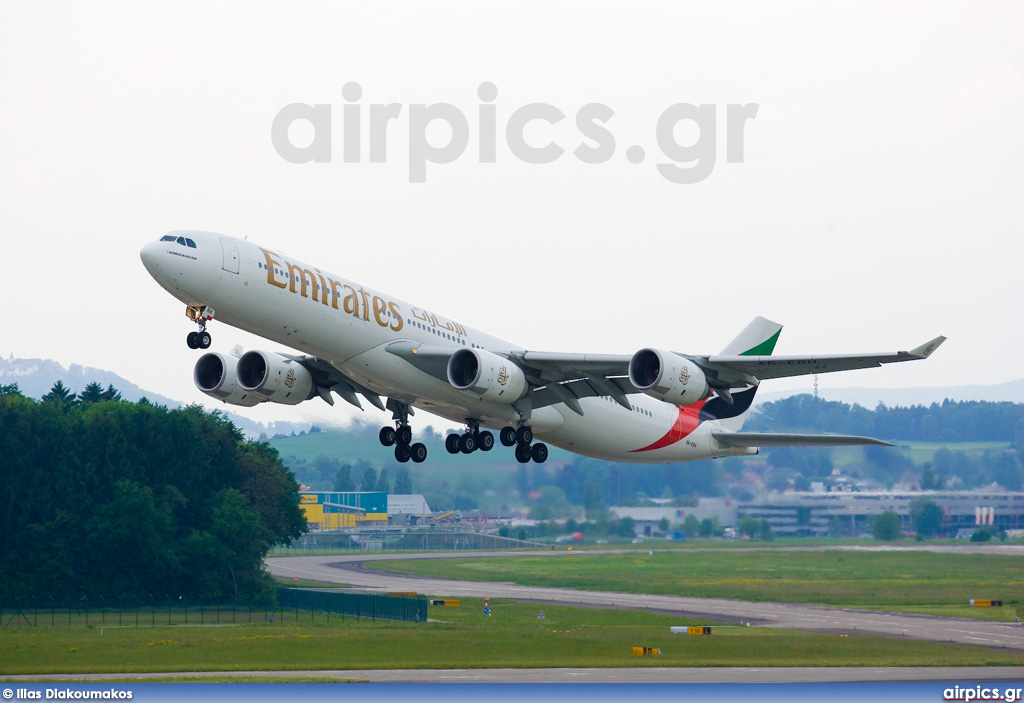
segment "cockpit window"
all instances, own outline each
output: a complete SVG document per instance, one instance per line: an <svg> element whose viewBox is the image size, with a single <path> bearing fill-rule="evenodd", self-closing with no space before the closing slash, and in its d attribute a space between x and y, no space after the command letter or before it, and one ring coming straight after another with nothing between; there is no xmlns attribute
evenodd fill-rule
<svg viewBox="0 0 1024 703"><path fill-rule="evenodd" d="M179 245L191 248L197 248L195 241L190 238L186 238L181 236L177 236L173 234L166 234L158 241L165 242L175 242Z"/></svg>

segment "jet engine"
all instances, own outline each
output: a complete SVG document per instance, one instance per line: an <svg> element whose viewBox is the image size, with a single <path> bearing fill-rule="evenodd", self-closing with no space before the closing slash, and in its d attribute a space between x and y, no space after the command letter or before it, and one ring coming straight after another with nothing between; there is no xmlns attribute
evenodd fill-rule
<svg viewBox="0 0 1024 703"><path fill-rule="evenodd" d="M528 383L524 373L517 365L505 358L491 352L480 349L460 349L449 357L447 369L447 377L452 386L459 390L473 394L486 401L510 404L522 398L528 390Z"/></svg>
<svg viewBox="0 0 1024 703"><path fill-rule="evenodd" d="M250 407L264 401L263 397L244 389L239 385L236 371L239 360L235 357L211 352L200 357L194 368L194 383L201 391L210 396L229 404Z"/></svg>
<svg viewBox="0 0 1024 703"><path fill-rule="evenodd" d="M309 399L315 394L316 386L309 371L299 362L280 354L254 350L245 353L238 361L237 372L239 386L244 390L271 402L283 404L294 405Z"/></svg>
<svg viewBox="0 0 1024 703"><path fill-rule="evenodd" d="M688 359L676 353L650 348L638 351L631 359L628 368L629 379L637 389L648 395L675 405L690 405L707 397L710 391L707 379L701 368Z"/></svg>

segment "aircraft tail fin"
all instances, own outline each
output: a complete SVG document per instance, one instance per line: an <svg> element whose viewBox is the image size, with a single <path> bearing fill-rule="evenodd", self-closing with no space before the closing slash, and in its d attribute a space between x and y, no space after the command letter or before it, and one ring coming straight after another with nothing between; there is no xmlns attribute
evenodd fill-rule
<svg viewBox="0 0 1024 703"><path fill-rule="evenodd" d="M757 385L752 385L742 390L735 391L730 388L716 388L716 394L705 403L700 412L701 420L716 420L721 427L736 432L742 427L757 391ZM760 316L753 319L722 351L721 355L768 356L773 352L783 326Z"/></svg>
<svg viewBox="0 0 1024 703"><path fill-rule="evenodd" d="M782 329L782 325L760 316L753 319L736 338L731 341L722 351L721 355L734 355L751 356L770 355L773 351Z"/></svg>

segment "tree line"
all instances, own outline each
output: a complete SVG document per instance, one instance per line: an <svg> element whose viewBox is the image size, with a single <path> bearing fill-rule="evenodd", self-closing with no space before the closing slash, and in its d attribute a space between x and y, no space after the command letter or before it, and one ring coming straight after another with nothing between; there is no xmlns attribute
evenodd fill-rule
<svg viewBox="0 0 1024 703"><path fill-rule="evenodd" d="M884 439L903 441L942 442L1019 441L1024 438L1024 403L945 400L941 403L903 407L889 407L880 401L873 410L837 401L827 401L808 394L791 396L759 406L750 416L744 428L752 431L779 432L802 431L875 436Z"/></svg>
<svg viewBox="0 0 1024 703"><path fill-rule="evenodd" d="M298 502L296 483L270 445L245 441L240 431L218 413L209 413L196 406L172 410L142 400L137 403L122 401L115 389L88 388L77 397L59 382L40 402L21 395L16 386L0 386L0 553L0 600L7 602L66 601L70 599L257 599L269 595L274 584L261 565L269 546L296 538L306 527Z"/></svg>

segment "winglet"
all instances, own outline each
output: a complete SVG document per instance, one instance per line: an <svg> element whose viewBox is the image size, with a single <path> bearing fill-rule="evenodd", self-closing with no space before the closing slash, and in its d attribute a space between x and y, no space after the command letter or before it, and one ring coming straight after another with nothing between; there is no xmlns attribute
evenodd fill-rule
<svg viewBox="0 0 1024 703"><path fill-rule="evenodd" d="M920 346L909 352L909 355L916 358L927 358L946 340L946 336L939 336L934 339Z"/></svg>

